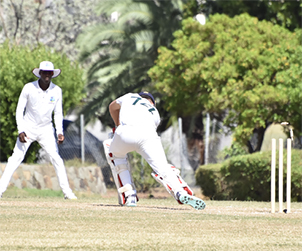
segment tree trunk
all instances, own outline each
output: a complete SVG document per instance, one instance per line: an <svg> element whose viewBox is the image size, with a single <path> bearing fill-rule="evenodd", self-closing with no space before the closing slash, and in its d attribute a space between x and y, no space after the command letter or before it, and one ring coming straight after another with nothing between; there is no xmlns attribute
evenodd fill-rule
<svg viewBox="0 0 302 251"><path fill-rule="evenodd" d="M252 138L247 143L247 145L249 153L252 153L257 152L261 150L261 148L263 141L265 132L267 128L267 125L265 128L263 127L255 129L254 130Z"/></svg>

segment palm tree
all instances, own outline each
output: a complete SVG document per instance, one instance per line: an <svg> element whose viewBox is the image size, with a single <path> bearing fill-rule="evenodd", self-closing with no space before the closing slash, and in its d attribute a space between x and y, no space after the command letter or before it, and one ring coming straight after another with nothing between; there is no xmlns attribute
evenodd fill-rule
<svg viewBox="0 0 302 251"><path fill-rule="evenodd" d="M112 0L108 1L102 1L96 9L97 13L104 16L108 21L91 27L86 32L80 35L77 41L80 49L80 61L89 66L87 77L88 82L87 87L88 97L81 111L85 116L85 123L98 117L104 125L112 125L112 120L109 118L108 105L113 99L127 92L133 92L151 88L149 78L146 72L153 66L157 56L157 48L162 45L168 47L173 39L173 32L179 28L181 19L182 9L182 1L165 1L155 0L151 1L137 0ZM118 15L117 21L113 19L113 14Z"/></svg>

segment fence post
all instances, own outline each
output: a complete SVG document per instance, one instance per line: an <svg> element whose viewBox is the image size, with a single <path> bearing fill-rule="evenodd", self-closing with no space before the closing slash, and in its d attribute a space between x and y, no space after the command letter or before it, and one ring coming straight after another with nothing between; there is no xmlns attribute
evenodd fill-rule
<svg viewBox="0 0 302 251"><path fill-rule="evenodd" d="M85 160L85 147L84 136L85 132L84 125L84 116L82 113L80 116L80 123L81 139L81 156L82 164L84 164Z"/></svg>
<svg viewBox="0 0 302 251"><path fill-rule="evenodd" d="M205 142L205 165L209 164L209 146L210 130L210 116L208 112L206 115L206 125Z"/></svg>
<svg viewBox="0 0 302 251"><path fill-rule="evenodd" d="M182 138L182 118L179 117L178 119L179 135L179 149L180 163L181 175L184 175L184 170L183 159L182 155L183 153Z"/></svg>

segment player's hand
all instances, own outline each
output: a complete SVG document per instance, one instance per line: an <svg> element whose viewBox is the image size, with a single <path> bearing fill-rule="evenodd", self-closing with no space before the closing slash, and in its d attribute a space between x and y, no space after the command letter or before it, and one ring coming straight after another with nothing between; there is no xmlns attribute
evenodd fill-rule
<svg viewBox="0 0 302 251"><path fill-rule="evenodd" d="M18 137L19 137L20 142L24 143L28 142L26 140L26 138L28 138L25 132L21 132L23 133L20 133Z"/></svg>
<svg viewBox="0 0 302 251"><path fill-rule="evenodd" d="M65 138L64 135L60 134L58 136L58 144L62 144Z"/></svg>

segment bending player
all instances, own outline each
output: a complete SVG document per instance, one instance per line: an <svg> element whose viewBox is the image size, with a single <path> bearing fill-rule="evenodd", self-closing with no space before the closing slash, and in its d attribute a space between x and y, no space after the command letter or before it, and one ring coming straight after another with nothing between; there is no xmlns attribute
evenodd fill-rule
<svg viewBox="0 0 302 251"><path fill-rule="evenodd" d="M168 164L160 138L157 134L156 129L160 122L160 117L155 105L155 101L151 93L145 92L138 93L129 93L122 96L112 102L109 106L109 111L116 127L113 138L104 141L104 147L107 160L111 168L115 183L118 190L119 204L127 206L135 206L138 200L136 191L130 171L127 159L127 153L135 151L141 155L149 164L153 170L152 176L165 187L170 194L181 204L187 204L198 210L204 209L206 205L203 200L194 196L192 191L188 186L181 178L174 167Z"/></svg>

